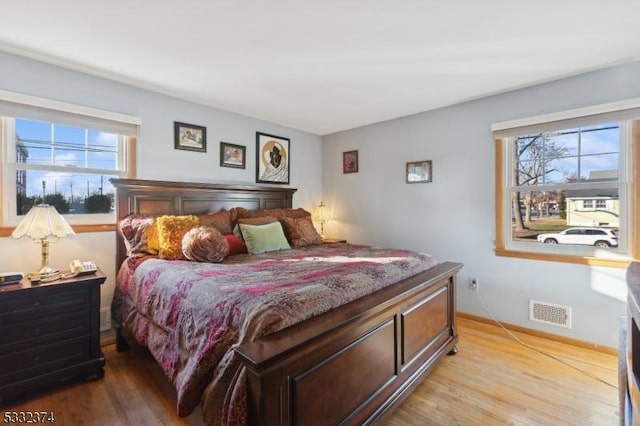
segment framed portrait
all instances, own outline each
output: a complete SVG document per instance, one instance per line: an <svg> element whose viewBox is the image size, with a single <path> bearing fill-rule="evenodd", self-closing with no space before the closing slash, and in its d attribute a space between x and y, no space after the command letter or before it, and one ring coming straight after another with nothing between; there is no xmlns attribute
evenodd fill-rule
<svg viewBox="0 0 640 426"><path fill-rule="evenodd" d="M358 173L358 150L343 152L343 173Z"/></svg>
<svg viewBox="0 0 640 426"><path fill-rule="evenodd" d="M206 152L206 127L179 122L174 122L174 144L175 149L195 151L202 152Z"/></svg>
<svg viewBox="0 0 640 426"><path fill-rule="evenodd" d="M406 165L406 183L427 183L432 182L432 160L427 160L423 161L407 162Z"/></svg>
<svg viewBox="0 0 640 426"><path fill-rule="evenodd" d="M244 146L232 144L224 142L220 142L220 166L223 167L238 168L245 169L246 151L246 147Z"/></svg>
<svg viewBox="0 0 640 426"><path fill-rule="evenodd" d="M256 132L256 182L263 183L289 184L290 156L290 139L259 132Z"/></svg>

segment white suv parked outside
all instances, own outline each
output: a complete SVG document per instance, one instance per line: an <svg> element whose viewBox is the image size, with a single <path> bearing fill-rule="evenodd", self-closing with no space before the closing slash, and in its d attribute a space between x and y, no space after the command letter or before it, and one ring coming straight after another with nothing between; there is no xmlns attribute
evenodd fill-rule
<svg viewBox="0 0 640 426"><path fill-rule="evenodd" d="M576 227L572 227L558 233L548 233L537 235L537 241L542 243L551 244L567 244L588 245L602 247L618 247L618 240L616 230L606 228Z"/></svg>

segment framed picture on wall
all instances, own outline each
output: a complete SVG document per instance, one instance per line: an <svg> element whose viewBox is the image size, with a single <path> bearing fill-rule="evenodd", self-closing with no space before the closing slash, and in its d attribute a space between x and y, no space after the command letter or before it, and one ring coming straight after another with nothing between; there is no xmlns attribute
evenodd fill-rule
<svg viewBox="0 0 640 426"><path fill-rule="evenodd" d="M410 162L406 163L406 183L427 183L432 182L432 160L426 160L424 161L420 161Z"/></svg>
<svg viewBox="0 0 640 426"><path fill-rule="evenodd" d="M259 132L256 132L256 182L263 183L289 184L290 156L290 139Z"/></svg>
<svg viewBox="0 0 640 426"><path fill-rule="evenodd" d="M179 122L174 122L174 145L175 149L195 151L202 152L206 152L206 127Z"/></svg>
<svg viewBox="0 0 640 426"><path fill-rule="evenodd" d="M246 146L237 145L224 142L220 142L220 167L240 168L245 169L246 150Z"/></svg>
<svg viewBox="0 0 640 426"><path fill-rule="evenodd" d="M343 152L343 173L358 173L358 151L356 150L351 151Z"/></svg>

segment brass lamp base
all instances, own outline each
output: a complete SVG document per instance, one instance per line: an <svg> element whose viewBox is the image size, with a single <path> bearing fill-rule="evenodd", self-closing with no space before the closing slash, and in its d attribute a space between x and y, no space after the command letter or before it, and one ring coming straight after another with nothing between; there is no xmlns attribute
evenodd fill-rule
<svg viewBox="0 0 640 426"><path fill-rule="evenodd" d="M44 266L46 267L42 267L37 273L43 278L46 278L46 276L50 276L59 273L59 271L58 269L54 269L49 266Z"/></svg>
<svg viewBox="0 0 640 426"><path fill-rule="evenodd" d="M52 268L49 264L49 242L48 238L44 238L40 240L42 247L42 258L41 267L37 273L41 279L45 279L55 277L53 276L59 275L59 270Z"/></svg>

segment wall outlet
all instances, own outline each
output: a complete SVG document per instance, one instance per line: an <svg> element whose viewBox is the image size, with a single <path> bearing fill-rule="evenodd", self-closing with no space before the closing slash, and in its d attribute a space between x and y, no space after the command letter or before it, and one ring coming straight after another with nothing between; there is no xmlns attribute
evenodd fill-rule
<svg viewBox="0 0 640 426"><path fill-rule="evenodd" d="M477 278L470 278L469 281L469 289L474 291L478 291L479 289L479 283Z"/></svg>

